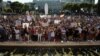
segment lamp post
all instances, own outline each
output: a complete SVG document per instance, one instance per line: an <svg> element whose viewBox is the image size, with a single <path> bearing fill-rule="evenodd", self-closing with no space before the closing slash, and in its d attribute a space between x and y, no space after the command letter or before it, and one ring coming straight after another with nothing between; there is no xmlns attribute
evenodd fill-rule
<svg viewBox="0 0 100 56"><path fill-rule="evenodd" d="M36 13L36 20L37 18L37 13L38 15L37 11L38 13L38 7L35 7L35 12L36 10L35 15Z"/></svg>
<svg viewBox="0 0 100 56"><path fill-rule="evenodd" d="M38 7L35 7L36 13L37 16Z"/></svg>

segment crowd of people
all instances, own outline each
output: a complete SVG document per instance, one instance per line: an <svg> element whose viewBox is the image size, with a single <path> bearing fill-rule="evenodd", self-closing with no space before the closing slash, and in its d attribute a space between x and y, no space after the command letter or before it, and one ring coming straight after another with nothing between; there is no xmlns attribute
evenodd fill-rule
<svg viewBox="0 0 100 56"><path fill-rule="evenodd" d="M58 15L56 16L46 17L42 18L38 16L35 16L30 14L28 15L1 15L0 18L0 41L91 41L91 40L93 41L100 40L100 17L98 16L94 16L78 15L72 15L62 16Z"/></svg>
<svg viewBox="0 0 100 56"><path fill-rule="evenodd" d="M89 47L85 48L87 47L83 48L78 47L76 48L60 48L62 47L58 48L24 48L26 47L20 48L12 48L14 47L7 49L8 48L4 48L2 49L1 47L0 51L0 55L3 56L100 56L100 48L94 47L89 48L91 47Z"/></svg>

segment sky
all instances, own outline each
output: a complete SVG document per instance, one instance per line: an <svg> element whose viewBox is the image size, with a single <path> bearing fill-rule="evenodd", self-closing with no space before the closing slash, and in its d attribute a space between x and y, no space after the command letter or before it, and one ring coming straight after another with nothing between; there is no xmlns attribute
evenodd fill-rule
<svg viewBox="0 0 100 56"><path fill-rule="evenodd" d="M98 0L95 0L95 4L97 4Z"/></svg>
<svg viewBox="0 0 100 56"><path fill-rule="evenodd" d="M13 1L11 2L18 1L22 3L31 2L34 0L2 0L5 1ZM98 1L99 0L95 0L95 5Z"/></svg>

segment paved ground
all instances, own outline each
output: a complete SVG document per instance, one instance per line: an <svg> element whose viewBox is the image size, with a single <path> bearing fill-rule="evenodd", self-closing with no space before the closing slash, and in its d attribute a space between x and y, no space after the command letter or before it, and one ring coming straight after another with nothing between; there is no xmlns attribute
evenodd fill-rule
<svg viewBox="0 0 100 56"><path fill-rule="evenodd" d="M69 42L0 42L0 46L31 46L35 47L36 46L41 46L39 47L44 46L45 48L45 46L49 47L52 46L50 47L55 46L100 46L100 41L96 41L92 42L89 41L85 42L73 42L69 41L71 42L67 41Z"/></svg>
<svg viewBox="0 0 100 56"><path fill-rule="evenodd" d="M9 56L7 55L12 56L24 56L22 55L31 56L50 56L49 54L51 54L51 56L55 55L53 56L75 56L74 52L75 53L77 53L77 56L84 56L82 55L87 56L100 56L100 45L100 41L96 41L92 42L91 41L83 42L70 42L72 41L64 42L17 42L19 41L13 42L8 42L10 41L6 42L0 42L0 56ZM47 48L37 48L40 47L42 46L45 47L49 47ZM79 47L82 46L85 48L83 48ZM33 48L30 48L31 45ZM95 46L99 46L99 47L95 47ZM54 47L54 48L50 48L50 47ZM70 47L71 45L73 48ZM88 45L90 47L87 47ZM56 46L58 48L55 48ZM66 47L61 47L64 46ZM78 47L76 48L73 47ZM84 47L85 45L86 47ZM36 48L34 48L35 46Z"/></svg>

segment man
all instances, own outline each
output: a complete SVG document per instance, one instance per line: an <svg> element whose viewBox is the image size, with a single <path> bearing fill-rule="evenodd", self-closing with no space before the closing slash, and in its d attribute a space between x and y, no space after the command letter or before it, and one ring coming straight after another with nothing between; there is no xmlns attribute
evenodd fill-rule
<svg viewBox="0 0 100 56"><path fill-rule="evenodd" d="M14 29L16 37L16 40L20 40L20 31L17 27L15 28Z"/></svg>
<svg viewBox="0 0 100 56"><path fill-rule="evenodd" d="M1 41L6 41L7 40L6 35L5 28L4 30L3 26L0 25L0 41L3 42Z"/></svg>
<svg viewBox="0 0 100 56"><path fill-rule="evenodd" d="M62 40L66 41L66 32L65 28L62 27L61 30L61 36Z"/></svg>
<svg viewBox="0 0 100 56"><path fill-rule="evenodd" d="M55 43L55 31L53 29L51 32L51 41L54 41Z"/></svg>
<svg viewBox="0 0 100 56"><path fill-rule="evenodd" d="M38 29L38 41L42 41L42 29L40 29L42 28Z"/></svg>
<svg viewBox="0 0 100 56"><path fill-rule="evenodd" d="M96 40L100 40L100 28L99 28L96 36Z"/></svg>

